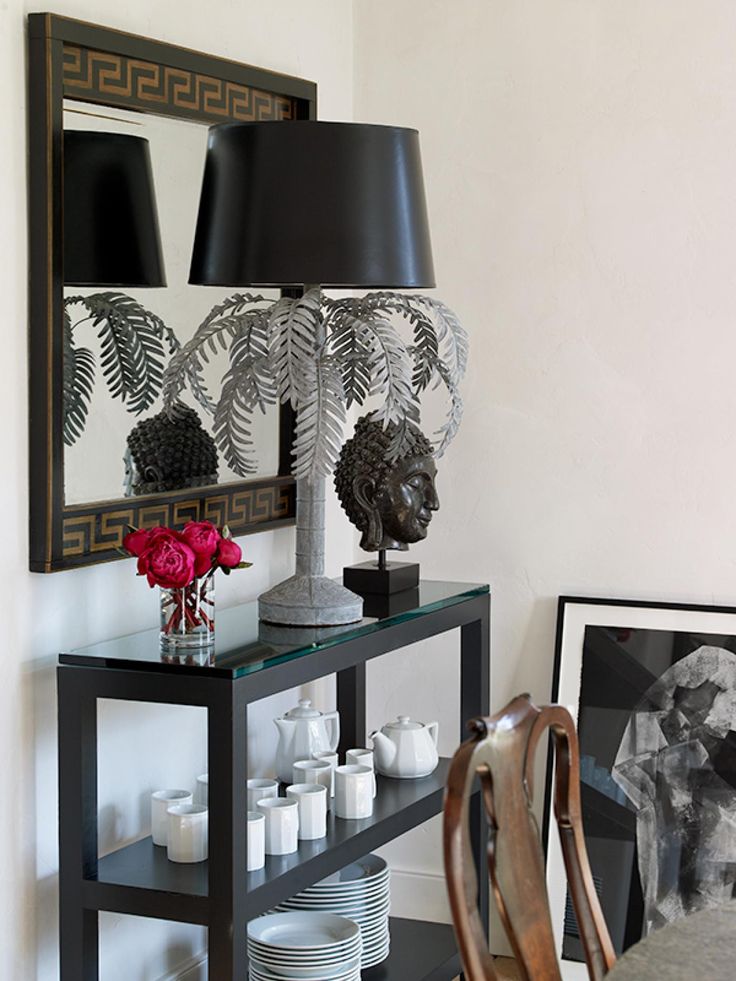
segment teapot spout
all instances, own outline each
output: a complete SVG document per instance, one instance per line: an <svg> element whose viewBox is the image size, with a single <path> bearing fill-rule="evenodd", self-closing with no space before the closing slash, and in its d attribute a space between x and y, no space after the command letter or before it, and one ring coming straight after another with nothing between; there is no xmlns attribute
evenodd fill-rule
<svg viewBox="0 0 736 981"><path fill-rule="evenodd" d="M395 743L380 731L376 731L370 734L378 768L382 771L387 771L392 765L395 759L397 752L397 747Z"/></svg>

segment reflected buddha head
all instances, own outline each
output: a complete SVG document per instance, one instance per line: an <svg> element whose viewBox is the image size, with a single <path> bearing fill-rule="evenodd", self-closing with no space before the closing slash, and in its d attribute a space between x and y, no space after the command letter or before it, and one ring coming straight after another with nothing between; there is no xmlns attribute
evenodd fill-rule
<svg viewBox="0 0 736 981"><path fill-rule="evenodd" d="M217 450L212 436L203 429L200 418L194 409L181 404L173 418L162 412L139 422L128 435L126 453L124 458L125 468L124 495L129 496L147 494L217 484Z"/></svg>
<svg viewBox="0 0 736 981"><path fill-rule="evenodd" d="M433 513L440 507L435 483L436 470L431 443L415 425L408 423L402 453L394 458L391 451L398 433L397 427L392 423L387 427L370 415L358 419L354 434L344 445L335 470L335 486L340 501L350 520L362 532L361 547L367 551L390 549L406 550L408 545L425 539Z"/></svg>

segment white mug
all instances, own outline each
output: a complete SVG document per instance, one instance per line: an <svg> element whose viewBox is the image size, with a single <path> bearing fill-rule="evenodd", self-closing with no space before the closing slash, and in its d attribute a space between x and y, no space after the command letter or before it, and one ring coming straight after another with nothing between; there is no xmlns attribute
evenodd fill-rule
<svg viewBox="0 0 736 981"><path fill-rule="evenodd" d="M264 867L265 863L265 815L259 811L248 811L247 816L247 871L254 871Z"/></svg>
<svg viewBox="0 0 736 981"><path fill-rule="evenodd" d="M186 804L182 805L170 806L168 810L168 835L167 856L170 861L180 863L197 863L206 860L208 856L208 808L201 805Z"/></svg>
<svg viewBox="0 0 736 981"><path fill-rule="evenodd" d="M278 797L279 785L277 781L270 779L249 779L247 782L247 803L248 811L257 811L258 800L269 798Z"/></svg>
<svg viewBox="0 0 736 981"><path fill-rule="evenodd" d="M374 760L374 754L372 750L367 748L356 748L346 751L346 764L351 764L369 766L373 773L373 796L375 799L377 793Z"/></svg>
<svg viewBox="0 0 736 981"><path fill-rule="evenodd" d="M298 784L303 783L320 784L326 787L329 794L333 777L333 768L329 761L312 759L298 761L293 764L293 783Z"/></svg>
<svg viewBox="0 0 736 981"><path fill-rule="evenodd" d="M287 799L295 799L298 803L299 825L298 836L300 840L313 840L325 837L327 832L326 825L327 801L328 790L324 785L303 783L291 785L286 789Z"/></svg>
<svg viewBox="0 0 736 981"><path fill-rule="evenodd" d="M290 854L297 851L299 822L298 813L298 804L296 800L282 798L261 799L258 803L258 810L265 815L265 852L269 855L281 855Z"/></svg>
<svg viewBox="0 0 736 981"><path fill-rule="evenodd" d="M329 762L331 767L331 778L330 787L328 791L331 798L335 796L334 781L334 772L339 763L339 758L337 752L327 751L320 751L313 754L313 758L317 760Z"/></svg>
<svg viewBox="0 0 736 981"><path fill-rule="evenodd" d="M367 766L350 764L342 766L338 766L335 772L336 793L335 802L335 812L337 817L347 819L359 819L371 816L373 812L373 786L374 776L373 771Z"/></svg>
<svg viewBox="0 0 736 981"><path fill-rule="evenodd" d="M168 808L174 805L187 805L192 803L192 794L185 790L162 790L151 793L151 816L152 836L154 845L166 846L168 842L168 819L167 814Z"/></svg>
<svg viewBox="0 0 736 981"><path fill-rule="evenodd" d="M196 785L193 803L204 806L208 806L208 774L202 774L196 777Z"/></svg>

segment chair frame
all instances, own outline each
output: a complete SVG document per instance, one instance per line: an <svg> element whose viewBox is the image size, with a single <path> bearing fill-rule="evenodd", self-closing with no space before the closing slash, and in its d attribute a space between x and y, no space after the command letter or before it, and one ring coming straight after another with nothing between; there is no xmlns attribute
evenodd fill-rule
<svg viewBox="0 0 736 981"><path fill-rule="evenodd" d="M455 752L448 775L444 812L444 864L455 930L467 981L498 981L478 909L478 882L472 856L468 819L470 800L478 777L489 824L487 860L495 901L515 955L522 981L562 981L545 883L544 858L532 805L535 751L542 735L550 729L555 756L554 808L570 890L591 981L601 981L613 965L616 958L591 875L582 826L579 775L579 745L574 723L569 711L560 705L535 706L528 694L517 696L496 716L472 719L467 725L473 735Z"/></svg>

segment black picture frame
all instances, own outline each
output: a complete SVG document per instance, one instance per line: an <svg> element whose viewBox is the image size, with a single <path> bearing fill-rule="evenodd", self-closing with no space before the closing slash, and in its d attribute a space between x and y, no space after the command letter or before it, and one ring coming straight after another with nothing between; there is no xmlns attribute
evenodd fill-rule
<svg viewBox="0 0 736 981"><path fill-rule="evenodd" d="M63 280L62 257L62 100L75 99L211 123L233 120L316 119L317 91L313 82L50 13L29 14L29 244L30 278L29 389L29 562L31 571L45 573L116 559L128 525L146 527L161 524L178 527L190 519L227 524L236 536L295 523L295 481L290 472L294 421L290 408L280 408L278 473L272 476L168 493L75 505L65 505L62 418L62 371Z"/></svg>
<svg viewBox="0 0 736 981"><path fill-rule="evenodd" d="M689 690L673 679L675 669L691 672L704 647L715 647L733 658L736 671L736 607L687 603L563 596L558 601L552 700L568 706L578 726L581 749L581 794L584 829L593 875L617 953L636 942L646 930L647 908L638 862L637 823L641 810L624 790L621 775L627 754L623 749L634 730L628 728L635 714L660 705L661 691L677 683L677 692ZM542 834L547 860L547 882L554 930L565 981L588 977L575 946L575 922L567 895L561 852L551 816L552 784L552 756L548 760Z"/></svg>

